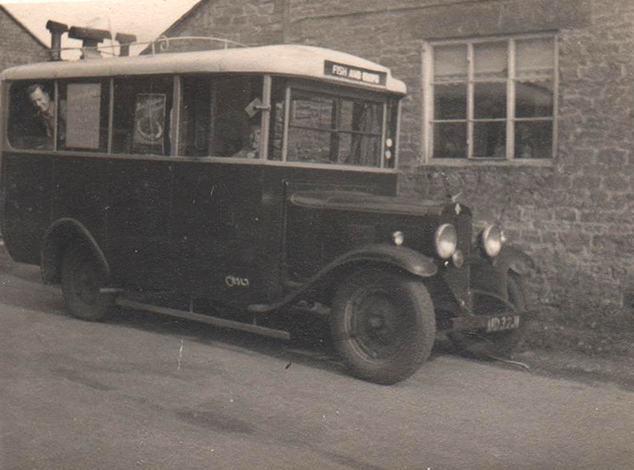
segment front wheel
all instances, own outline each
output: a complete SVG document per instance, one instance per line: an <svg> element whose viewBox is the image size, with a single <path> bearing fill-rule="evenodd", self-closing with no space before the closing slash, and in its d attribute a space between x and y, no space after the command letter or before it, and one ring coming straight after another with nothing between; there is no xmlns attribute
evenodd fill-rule
<svg viewBox="0 0 634 470"><path fill-rule="evenodd" d="M362 379L383 384L392 384L410 377L429 356L435 339L435 317L431 299L424 285L418 280L399 274L372 269L355 273L346 280L336 293L331 314L331 331L334 345L351 373Z"/></svg>
<svg viewBox="0 0 634 470"><path fill-rule="evenodd" d="M62 289L65 301L70 312L74 316L81 319L91 321L100 321L106 318L111 311L114 303L114 296L100 293L104 281L102 271L95 259L88 250L80 246L72 246L65 252L62 263Z"/></svg>

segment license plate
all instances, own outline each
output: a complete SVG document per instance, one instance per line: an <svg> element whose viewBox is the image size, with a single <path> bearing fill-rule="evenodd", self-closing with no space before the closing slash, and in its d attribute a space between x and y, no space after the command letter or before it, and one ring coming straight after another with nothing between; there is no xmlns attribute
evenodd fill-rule
<svg viewBox="0 0 634 470"><path fill-rule="evenodd" d="M509 315L507 316L502 316L489 318L487 321L486 330L488 332L493 332L511 330L519 328L520 322L520 315Z"/></svg>

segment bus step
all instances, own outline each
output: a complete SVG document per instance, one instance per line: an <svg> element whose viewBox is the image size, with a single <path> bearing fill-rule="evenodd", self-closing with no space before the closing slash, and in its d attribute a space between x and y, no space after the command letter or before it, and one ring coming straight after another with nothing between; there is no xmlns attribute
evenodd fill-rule
<svg viewBox="0 0 634 470"><path fill-rule="evenodd" d="M290 335L287 331L264 327L253 324L244 323L192 312L180 310L138 302L121 297L118 297L115 302L117 306L177 317L209 324L214 326L239 330L280 339L290 340Z"/></svg>

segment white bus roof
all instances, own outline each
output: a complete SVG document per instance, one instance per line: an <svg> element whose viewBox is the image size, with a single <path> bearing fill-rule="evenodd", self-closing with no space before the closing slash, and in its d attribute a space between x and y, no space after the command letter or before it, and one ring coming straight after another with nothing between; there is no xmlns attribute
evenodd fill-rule
<svg viewBox="0 0 634 470"><path fill-rule="evenodd" d="M52 79L157 74L214 73L256 73L282 75L316 79L333 83L355 84L362 87L402 94L406 94L406 85L401 81L393 78L389 69L376 63L345 53L317 47L298 45L273 45L257 47L237 48L198 52L164 53L160 54L73 61L60 61L32 64L10 68L0 74L1 80Z"/></svg>

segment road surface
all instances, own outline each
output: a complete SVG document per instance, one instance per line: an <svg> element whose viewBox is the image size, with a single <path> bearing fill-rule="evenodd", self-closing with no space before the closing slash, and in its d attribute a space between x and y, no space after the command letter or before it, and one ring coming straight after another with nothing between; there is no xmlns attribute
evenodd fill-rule
<svg viewBox="0 0 634 470"><path fill-rule="evenodd" d="M634 470L634 394L605 385L595 386L537 376L522 371L438 354L409 380L391 387L371 384L348 377L327 350L223 330L158 315L121 310L105 324L87 323L67 316L60 291L39 285L37 270L16 264L10 272L0 272L0 469L5 470L46 469L80 470L117 469L304 469L541 470Z"/></svg>

